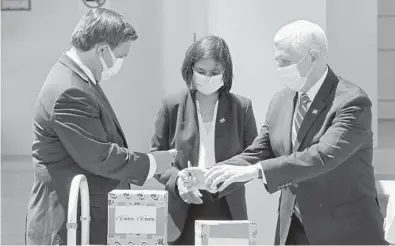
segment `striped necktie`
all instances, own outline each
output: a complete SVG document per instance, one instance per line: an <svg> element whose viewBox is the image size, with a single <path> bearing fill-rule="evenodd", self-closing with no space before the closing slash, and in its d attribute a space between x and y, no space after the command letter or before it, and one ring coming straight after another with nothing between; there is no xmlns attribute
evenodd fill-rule
<svg viewBox="0 0 395 246"><path fill-rule="evenodd" d="M301 93L299 101L299 104L297 112L295 119L295 128L297 134L302 124L302 122L308 110L308 103L311 101L306 93Z"/></svg>
<svg viewBox="0 0 395 246"><path fill-rule="evenodd" d="M301 93L300 97L299 102L297 113L295 119L295 126L296 134L299 132L302 122L308 110L308 103L311 101L306 93ZM294 213L301 222L302 222L302 220L298 204L295 200Z"/></svg>

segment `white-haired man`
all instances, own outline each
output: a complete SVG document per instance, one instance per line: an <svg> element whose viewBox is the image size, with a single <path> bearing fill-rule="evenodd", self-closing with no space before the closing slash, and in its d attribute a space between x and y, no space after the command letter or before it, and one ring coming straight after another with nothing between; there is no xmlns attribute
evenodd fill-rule
<svg viewBox="0 0 395 246"><path fill-rule="evenodd" d="M243 153L217 165L206 173L206 182L211 183L213 188L219 185L219 198L238 187L238 182L243 183L255 178L262 179L269 193L273 193L281 189L275 244L356 244L385 244L383 228L383 219L377 202L374 173L372 163L372 155L371 102L365 92L354 84L336 75L327 64L326 59L328 42L324 32L319 26L310 22L300 20L282 27L274 37L275 57L279 79L287 86L274 96L269 106L265 122L257 138Z"/></svg>

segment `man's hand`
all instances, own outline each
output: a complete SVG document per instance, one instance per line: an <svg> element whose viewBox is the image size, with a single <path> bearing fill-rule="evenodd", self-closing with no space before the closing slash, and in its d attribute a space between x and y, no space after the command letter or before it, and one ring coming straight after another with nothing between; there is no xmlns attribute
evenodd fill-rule
<svg viewBox="0 0 395 246"><path fill-rule="evenodd" d="M217 165L209 169L205 176L205 183L210 185L210 190L217 190L218 192L222 191L226 188L233 183L238 182L247 182L255 178L258 178L259 173L258 168L254 165L244 166L240 166L221 164L222 165ZM219 188L216 187L221 184Z"/></svg>
<svg viewBox="0 0 395 246"><path fill-rule="evenodd" d="M171 167L174 162L175 158L177 154L177 150L173 149L172 150L160 151L156 151L151 153L155 160L156 164L156 169L155 174L161 174L163 173Z"/></svg>
<svg viewBox="0 0 395 246"><path fill-rule="evenodd" d="M180 197L187 203L202 204L203 200L201 199L202 195L195 187L196 187L197 183L196 177L192 176L185 169L180 171L179 170L177 181L177 186Z"/></svg>

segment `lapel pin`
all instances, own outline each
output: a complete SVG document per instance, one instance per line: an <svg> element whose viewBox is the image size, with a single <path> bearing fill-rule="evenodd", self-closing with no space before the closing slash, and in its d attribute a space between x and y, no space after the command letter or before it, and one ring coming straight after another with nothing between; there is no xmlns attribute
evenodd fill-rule
<svg viewBox="0 0 395 246"><path fill-rule="evenodd" d="M222 117L219 121L220 123L224 123L225 121L224 117L223 119Z"/></svg>
<svg viewBox="0 0 395 246"><path fill-rule="evenodd" d="M318 112L317 108L316 110L315 108L312 112L313 114L317 114Z"/></svg>

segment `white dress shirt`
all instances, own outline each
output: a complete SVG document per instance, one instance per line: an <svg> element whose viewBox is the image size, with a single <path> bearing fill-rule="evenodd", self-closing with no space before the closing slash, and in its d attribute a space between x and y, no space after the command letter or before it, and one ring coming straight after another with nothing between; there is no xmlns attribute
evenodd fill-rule
<svg viewBox="0 0 395 246"><path fill-rule="evenodd" d="M96 80L93 75L93 74L90 69L83 64L78 55L74 47L68 51L67 50L66 55L74 61L84 72L95 85L97 84ZM153 177L156 171L157 165L156 161L152 154L148 154L150 153L147 154L150 162L150 167L147 179L149 179Z"/></svg>
<svg viewBox="0 0 395 246"><path fill-rule="evenodd" d="M310 100L307 110L308 110L310 106L322 85L325 80L325 79L327 76L328 71L328 67L327 66L322 76L321 77L306 93ZM299 105L300 101L300 95L298 95L299 97L297 101L293 118L292 129L292 136L291 134L292 140L292 145L294 145L297 135L295 125L295 120L297 112L297 109ZM262 173L263 175L262 179L265 184L266 182L267 184L266 179L263 171ZM259 162L256 166L262 170L261 162L260 164Z"/></svg>
<svg viewBox="0 0 395 246"><path fill-rule="evenodd" d="M328 67L327 67L324 73L321 77L306 93L307 95L310 100L307 104L307 110L308 110L310 106L322 85L327 75L328 71ZM292 131L292 143L294 146L297 135L295 126L295 122L298 106L299 108L300 100L300 94L302 93L299 93L298 98L296 105L294 114L293 118Z"/></svg>
<svg viewBox="0 0 395 246"><path fill-rule="evenodd" d="M84 72L94 84L96 84L96 80L93 75L93 74L90 69L83 64L78 55L74 47L68 51L67 50L66 55L74 61Z"/></svg>
<svg viewBox="0 0 395 246"><path fill-rule="evenodd" d="M214 109L213 118L211 122L204 123L203 119L199 112L200 110L199 102L197 100L196 103L198 113L199 137L199 152L198 167L203 169L207 169L211 167L216 163L215 154L215 126L218 104L218 100L216 103Z"/></svg>

